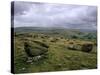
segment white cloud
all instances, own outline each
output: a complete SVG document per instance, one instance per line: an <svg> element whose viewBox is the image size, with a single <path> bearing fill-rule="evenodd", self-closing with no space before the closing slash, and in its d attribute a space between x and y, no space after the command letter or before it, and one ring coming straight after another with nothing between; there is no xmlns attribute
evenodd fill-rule
<svg viewBox="0 0 100 75"><path fill-rule="evenodd" d="M46 27L59 27L74 28L87 28L96 29L96 23L97 19L96 21L97 15L97 7L95 6L91 6L71 5L63 4L65 5L61 4L52 4L40 3L36 3L20 2L15 2L15 6L14 9L15 7L14 21L14 25L15 27L24 26L31 26Z"/></svg>

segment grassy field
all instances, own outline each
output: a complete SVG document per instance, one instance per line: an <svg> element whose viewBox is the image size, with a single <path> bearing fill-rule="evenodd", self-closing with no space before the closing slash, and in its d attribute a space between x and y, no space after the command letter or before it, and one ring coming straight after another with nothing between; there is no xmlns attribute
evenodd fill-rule
<svg viewBox="0 0 100 75"><path fill-rule="evenodd" d="M96 31L76 30L78 29L44 29L46 30L39 28L32 28L34 29L26 28L16 28L14 34L14 68L15 66L14 71L16 73L22 73L39 72L56 71L60 71L75 70L92 69L98 68L97 67L97 38ZM27 62L27 57L28 57L26 53L25 54L24 43L26 40L30 41L32 46L38 46L39 44L34 41L37 41L43 43L49 46L48 51L44 56L45 56L40 59L32 61L31 63ZM82 51L82 48L81 48L83 44L88 44L86 43L91 43L93 44L93 48L91 52L86 52ZM41 48L42 50L42 47Z"/></svg>

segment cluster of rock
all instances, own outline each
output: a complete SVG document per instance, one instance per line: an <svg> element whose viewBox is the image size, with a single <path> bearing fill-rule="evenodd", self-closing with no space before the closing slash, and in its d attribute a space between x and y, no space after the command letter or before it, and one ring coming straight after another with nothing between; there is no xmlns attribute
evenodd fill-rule
<svg viewBox="0 0 100 75"><path fill-rule="evenodd" d="M84 43L82 44L72 44L68 45L68 47L67 48L71 50L77 50L75 51L80 50L84 52L91 52L93 48L93 44L91 43Z"/></svg>
<svg viewBox="0 0 100 75"><path fill-rule="evenodd" d="M28 62L37 61L42 58L44 58L47 54L49 46L44 43L39 41L35 41L30 43L30 41L25 41L24 44L24 48L25 52L27 55L28 61L27 59Z"/></svg>

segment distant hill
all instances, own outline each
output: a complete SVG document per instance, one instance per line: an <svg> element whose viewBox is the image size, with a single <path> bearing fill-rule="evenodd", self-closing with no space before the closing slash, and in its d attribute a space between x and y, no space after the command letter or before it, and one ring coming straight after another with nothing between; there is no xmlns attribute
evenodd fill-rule
<svg viewBox="0 0 100 75"><path fill-rule="evenodd" d="M73 31L88 32L96 32L96 30L88 29L71 29L63 28L59 28L53 27L55 28L50 27L52 28L48 27L16 27L15 29L14 27L14 32L36 32L34 31L38 32L36 31L40 32L44 32L55 31L70 31L68 30Z"/></svg>
<svg viewBox="0 0 100 75"><path fill-rule="evenodd" d="M86 29L73 29L59 28L51 28L47 27L49 28L45 27L16 27L18 28L14 28L14 32L21 33L32 33L33 32L37 34L37 33L40 34L45 34L51 36L59 36L57 37L62 36L65 38L72 38L73 40L73 38L77 39L75 38L80 39L88 39L89 40L98 38L97 37L97 31L96 30Z"/></svg>

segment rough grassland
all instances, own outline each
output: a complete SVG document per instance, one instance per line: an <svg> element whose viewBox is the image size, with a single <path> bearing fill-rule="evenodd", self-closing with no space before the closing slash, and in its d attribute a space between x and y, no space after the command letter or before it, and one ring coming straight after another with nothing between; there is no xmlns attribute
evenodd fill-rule
<svg viewBox="0 0 100 75"><path fill-rule="evenodd" d="M94 39L91 41L92 40L87 40L75 38L75 39L73 38L69 39L68 37L68 39L61 36L61 37L56 36L52 35L49 36L49 33L48 35L40 33L33 33L35 32L24 34L26 33L22 33L20 34L19 32L15 34L14 39L14 64L15 68L14 69L15 73L22 73L37 72L41 72L54 71L58 71L75 70L92 69L98 68L97 67L97 46L93 43L95 43L96 40ZM46 58L41 59L37 61L35 61L31 63L27 63L26 60L27 55L26 54L24 48L24 43L25 39L27 39L33 42L35 41L33 40L38 41L39 41L44 43L48 45L49 45L49 47L48 51L46 55ZM91 42L95 45L93 45L93 48L91 52L89 53L81 51L81 48L78 49L80 50L74 50L68 49L68 46L71 45L75 44L76 45L80 45L84 43L88 43L86 42ZM34 45L39 45L37 44L31 44Z"/></svg>

